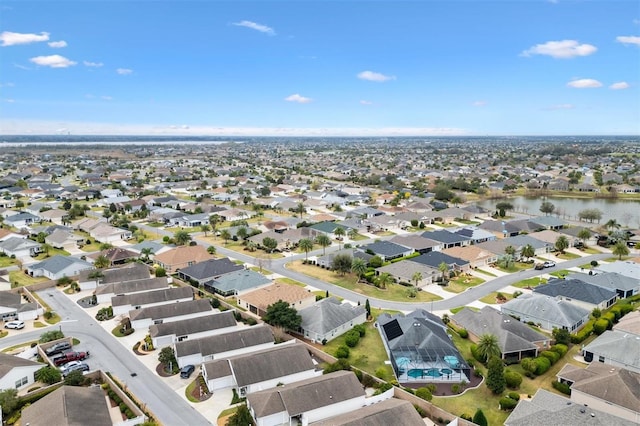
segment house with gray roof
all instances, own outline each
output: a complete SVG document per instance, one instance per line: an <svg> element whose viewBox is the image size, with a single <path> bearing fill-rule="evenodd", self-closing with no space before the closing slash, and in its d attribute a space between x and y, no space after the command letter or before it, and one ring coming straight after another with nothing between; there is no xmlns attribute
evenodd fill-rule
<svg viewBox="0 0 640 426"><path fill-rule="evenodd" d="M149 327L149 332L154 348L160 348L189 339L196 339L239 330L242 327L237 323L233 310L228 310L223 312L204 315L199 317L158 324L154 324Z"/></svg>
<svg viewBox="0 0 640 426"><path fill-rule="evenodd" d="M148 249L151 251L149 258L153 259L155 255L160 254L173 248L173 246L159 243L155 241L146 240L134 245L127 246L128 249L142 255L143 250Z"/></svg>
<svg viewBox="0 0 640 426"><path fill-rule="evenodd" d="M501 310L504 314L512 316L523 322L532 322L538 325L545 330L553 330L553 328L566 329L572 333L575 333L583 327L589 319L591 310L585 308L564 300L558 300L549 296L538 294L523 294L517 298L509 301L501 305Z"/></svg>
<svg viewBox="0 0 640 426"><path fill-rule="evenodd" d="M176 358L180 367L187 365L198 365L208 361L234 356L269 348L275 345L274 335L270 327L265 325L258 325L231 332L227 332L196 339L188 339L174 343Z"/></svg>
<svg viewBox="0 0 640 426"><path fill-rule="evenodd" d="M131 310L141 309L176 303L189 301L194 299L194 289L190 286L186 287L175 287L135 293L112 296L111 301L114 316L127 314Z"/></svg>
<svg viewBox="0 0 640 426"><path fill-rule="evenodd" d="M583 348L582 353L586 362L600 362L614 367L627 369L640 374L640 336L622 331L612 330L607 330L590 343Z"/></svg>
<svg viewBox="0 0 640 426"><path fill-rule="evenodd" d="M41 218L31 213L25 212L21 212L4 218L4 223L19 229L26 228L35 223L41 222Z"/></svg>
<svg viewBox="0 0 640 426"><path fill-rule="evenodd" d="M405 260L402 262L417 262L435 269L438 269L441 263L445 263L449 268L449 270L455 270L465 272L470 269L470 263L466 260L451 256L438 251L433 251L422 255Z"/></svg>
<svg viewBox="0 0 640 426"><path fill-rule="evenodd" d="M496 240L497 238L494 233L477 227L465 227L453 231L454 233L462 236L471 240L472 244L477 244L488 241Z"/></svg>
<svg viewBox="0 0 640 426"><path fill-rule="evenodd" d="M0 390L13 389L21 390L35 383L35 373L40 369L46 365L16 356L0 352Z"/></svg>
<svg viewBox="0 0 640 426"><path fill-rule="evenodd" d="M611 272L626 276L637 280L640 276L640 264L632 261L616 261L609 263L601 263L595 268L595 272L598 273Z"/></svg>
<svg viewBox="0 0 640 426"><path fill-rule="evenodd" d="M81 290L95 289L99 285L104 285L112 283L141 280L150 278L149 266L139 263L132 263L119 268L115 268L102 270L96 275L96 271L86 270L80 271L78 280Z"/></svg>
<svg viewBox="0 0 640 426"><path fill-rule="evenodd" d="M496 237L500 238L504 238L517 235L521 232L521 229L508 221L492 220L485 220L478 226L479 228L493 233Z"/></svg>
<svg viewBox="0 0 640 426"><path fill-rule="evenodd" d="M23 298L21 294L8 291L0 291L0 320L5 321L9 321L17 319L23 321L36 319L40 315L44 314L44 309L37 301L29 302L24 302Z"/></svg>
<svg viewBox="0 0 640 426"><path fill-rule="evenodd" d="M564 279L552 278L545 284L537 286L533 290L534 294L539 294L566 301L589 310L596 308L601 309L606 309L612 306L615 302L618 296L616 291L602 287L577 279Z"/></svg>
<svg viewBox="0 0 640 426"><path fill-rule="evenodd" d="M97 304L106 303L111 302L112 298L117 295L133 294L158 290L167 289L169 285L167 277L158 277L152 278L99 285L94 292Z"/></svg>
<svg viewBox="0 0 640 426"><path fill-rule="evenodd" d="M454 323L468 331L471 340L477 342L483 334L491 334L497 337L502 359L515 359L519 360L525 357L536 357L540 351L550 346L551 339L509 316L487 305L479 311L475 311L468 308L463 309L450 318Z"/></svg>
<svg viewBox="0 0 640 426"><path fill-rule="evenodd" d="M286 343L276 345L270 348L241 355L204 362L201 368L203 377L210 392L214 392L224 389L232 388L237 390L239 395L243 397L257 391L274 388L286 384L322 375L322 370L317 370L313 361L305 345L297 343Z"/></svg>
<svg viewBox="0 0 640 426"><path fill-rule="evenodd" d="M203 284L216 279L226 274L233 272L242 270L246 267L239 265L226 258L222 258L220 259L210 259L200 262L194 264L181 269L178 272L180 279L199 284Z"/></svg>
<svg viewBox="0 0 640 426"><path fill-rule="evenodd" d="M421 234L422 237L437 241L442 244L442 249L470 245L472 241L471 237L452 232L445 230L439 230L435 231L426 231Z"/></svg>
<svg viewBox="0 0 640 426"><path fill-rule="evenodd" d="M66 276L67 277L72 277L79 276L82 271L89 271L94 269L93 265L90 263L74 257L68 256L56 255L27 266L26 271L30 276L35 277L43 276L52 280L56 280Z"/></svg>
<svg viewBox="0 0 640 426"><path fill-rule="evenodd" d="M536 256L548 253L554 249L554 244L549 243L541 241L535 238L531 237L527 235L518 235L506 238L503 240L516 249L516 252L521 252L522 248L527 245L531 245L534 249L535 254Z"/></svg>
<svg viewBox="0 0 640 426"><path fill-rule="evenodd" d="M89 425L94 426L113 426L113 422L109 410L109 406L103 390L99 387L80 387L64 385L22 409L20 421L22 425L37 426L49 426L53 425L62 426Z"/></svg>
<svg viewBox="0 0 640 426"><path fill-rule="evenodd" d="M364 306L354 306L347 302L342 303L337 299L333 297L329 297L321 300L306 308L302 309L298 312L302 319L299 332L306 338L314 342L327 342L341 335L350 330L356 325L365 323L367 314Z"/></svg>
<svg viewBox="0 0 640 426"><path fill-rule="evenodd" d="M46 243L55 248L61 249L65 250L76 249L83 244L85 240L83 236L76 234L70 230L60 229L56 229L44 238Z"/></svg>
<svg viewBox="0 0 640 426"><path fill-rule="evenodd" d="M329 221L323 221L309 226L310 229L313 229L321 233L330 237L331 238L336 238L335 233L336 229L343 229L346 235L350 229L344 225L335 222Z"/></svg>
<svg viewBox="0 0 640 426"><path fill-rule="evenodd" d="M640 373L622 368L616 368L597 362L593 362L585 368L578 367L567 363L557 375L558 381L569 384L571 388L571 402L594 408L633 422L640 424Z"/></svg>
<svg viewBox="0 0 640 426"><path fill-rule="evenodd" d="M379 256L383 261L387 261L398 258L410 255L415 251L411 248L410 248L384 240L380 240L363 246L358 247L358 250L371 254Z"/></svg>
<svg viewBox="0 0 640 426"><path fill-rule="evenodd" d="M271 284L272 280L268 279L264 275L249 269L240 269L223 275L213 280L204 283L204 287L207 291L219 294L224 297L242 294Z"/></svg>
<svg viewBox="0 0 640 426"><path fill-rule="evenodd" d="M567 398L540 388L531 399L522 398L518 404L505 421L504 426L555 426L559 425L568 426L630 426L637 425L637 423L626 420L609 413L608 410L601 411L592 407L586 407L582 404L573 403Z"/></svg>
<svg viewBox="0 0 640 426"><path fill-rule="evenodd" d="M557 230L561 229L567 225L567 221L554 216L540 216L529 219L529 221L537 226L550 230Z"/></svg>
<svg viewBox="0 0 640 426"><path fill-rule="evenodd" d="M400 418L403 426L424 426L425 422L411 403L404 400L394 398L390 398L380 402L349 412L312 423L308 426L387 426L397 424Z"/></svg>
<svg viewBox="0 0 640 426"><path fill-rule="evenodd" d="M331 268L332 263L335 256L340 255L350 255L353 259L358 258L363 259L367 264L373 255L352 248L348 249L342 249L342 250L331 252L324 255L309 257L309 262L314 263L318 266L325 268Z"/></svg>
<svg viewBox="0 0 640 426"><path fill-rule="evenodd" d="M133 329L145 329L154 324L158 324L186 319L195 318L212 313L213 309L208 299L200 299L198 300L191 300L178 303L166 304L157 306L153 306L129 311L129 316Z"/></svg>
<svg viewBox="0 0 640 426"><path fill-rule="evenodd" d="M403 283L408 283L419 288L422 288L436 281L442 277L442 272L430 266L416 262L401 261L380 267L375 270L375 275L378 276L384 273L388 273L396 282ZM415 278L417 273L420 278L416 283Z"/></svg>
<svg viewBox="0 0 640 426"><path fill-rule="evenodd" d="M14 256L20 259L29 259L42 251L42 245L39 243L26 238L14 237L9 238L0 242L0 251L9 257Z"/></svg>
<svg viewBox="0 0 640 426"><path fill-rule="evenodd" d="M427 253L433 251L440 251L443 249L443 245L441 242L437 241L414 234L409 235L401 235L395 236L388 241L415 250L413 251L422 254Z"/></svg>
<svg viewBox="0 0 640 426"><path fill-rule="evenodd" d="M349 371L338 371L332 373L249 394L247 398L247 406L257 426L271 426L285 424L300 423L305 425L359 409L365 406L366 398L364 389L353 372Z"/></svg>

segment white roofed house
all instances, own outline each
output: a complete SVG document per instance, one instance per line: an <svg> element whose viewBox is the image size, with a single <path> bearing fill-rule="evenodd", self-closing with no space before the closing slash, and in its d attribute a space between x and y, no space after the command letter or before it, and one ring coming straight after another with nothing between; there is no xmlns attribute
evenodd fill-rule
<svg viewBox="0 0 640 426"><path fill-rule="evenodd" d="M300 330L304 337L315 342L322 342L329 341L345 333L356 325L366 322L366 310L364 306L354 306L348 303L341 303L337 298L329 297L321 300L309 307L300 310L299 314L302 318Z"/></svg>
<svg viewBox="0 0 640 426"><path fill-rule="evenodd" d="M101 224L93 228L89 231L90 236L96 240L102 243L110 243L123 240L127 240L132 238L132 232L126 229L114 227L105 223L106 224Z"/></svg>
<svg viewBox="0 0 640 426"><path fill-rule="evenodd" d="M74 233L71 230L57 229L50 234L45 237L45 242L55 248L66 250L77 249L84 241L84 237L81 236Z"/></svg>
<svg viewBox="0 0 640 426"><path fill-rule="evenodd" d="M0 251L10 257L14 256L19 259L29 261L31 257L36 255L42 251L42 245L39 243L31 240L18 237L10 237L0 243Z"/></svg>
<svg viewBox="0 0 640 426"><path fill-rule="evenodd" d="M192 287L177 287L130 294L112 296L111 300L114 316L125 314L132 310L154 307L193 300L194 296Z"/></svg>
<svg viewBox="0 0 640 426"><path fill-rule="evenodd" d="M0 352L0 390L15 389L21 390L34 383L35 383L35 372L46 365L22 358L17 356L6 354Z"/></svg>
<svg viewBox="0 0 640 426"><path fill-rule="evenodd" d="M235 318L234 311L229 310L219 313L215 313L199 317L159 324L154 324L149 327L149 333L155 348L160 348L190 339L192 340L206 337L240 330L242 326L238 324Z"/></svg>
<svg viewBox="0 0 640 426"><path fill-rule="evenodd" d="M36 301L25 302L21 294L8 291L0 291L0 320L4 321L19 320L23 321L36 319L40 315L44 314L44 308Z"/></svg>
<svg viewBox="0 0 640 426"><path fill-rule="evenodd" d="M43 276L52 280L56 280L66 276L69 277L74 277L79 275L82 271L95 269L92 264L83 260L68 256L56 255L35 263L31 264L26 267L26 273L33 277L38 277Z"/></svg>

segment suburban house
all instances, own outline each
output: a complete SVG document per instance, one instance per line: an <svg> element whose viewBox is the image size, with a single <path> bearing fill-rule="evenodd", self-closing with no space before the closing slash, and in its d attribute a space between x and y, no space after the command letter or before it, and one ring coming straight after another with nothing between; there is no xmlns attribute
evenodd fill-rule
<svg viewBox="0 0 640 426"><path fill-rule="evenodd" d="M443 253L456 258L462 259L468 262L472 268L480 268L494 263L498 260L499 256L476 245L469 246L455 247L445 249L441 252Z"/></svg>
<svg viewBox="0 0 640 426"><path fill-rule="evenodd" d="M81 290L95 289L100 285L130 281L149 279L150 277L149 267L143 264L135 263L123 267L96 271L97 270L84 270L80 272L78 282Z"/></svg>
<svg viewBox="0 0 640 426"><path fill-rule="evenodd" d="M15 228L20 229L26 228L35 223L39 223L41 221L40 217L30 213L26 212L19 212L4 218L4 223Z"/></svg>
<svg viewBox="0 0 640 426"><path fill-rule="evenodd" d="M249 394L247 398L247 405L257 426L272 426L286 424L299 424L306 426L314 422L322 420L359 409L365 405L366 398L364 389L353 372L349 371L338 371L324 375Z"/></svg>
<svg viewBox="0 0 640 426"><path fill-rule="evenodd" d="M299 310L298 312L302 319L299 332L306 338L314 342L327 342L343 334L354 327L354 325L363 324L366 320L367 313L364 306L355 306L348 303L342 303L337 299L333 297L321 299L321 300L306 308Z"/></svg>
<svg viewBox="0 0 640 426"><path fill-rule="evenodd" d="M189 339L181 341L175 343L175 352L176 358L180 367L187 365L198 365L208 361L234 356L269 348L275 345L274 335L270 327L265 325L258 325L235 331L227 332L195 339Z"/></svg>
<svg viewBox="0 0 640 426"><path fill-rule="evenodd" d="M110 408L104 392L100 387L80 387L64 385L60 387L42 398L26 406L22 411L20 421L22 425L36 426L69 425L114 426L109 410Z"/></svg>
<svg viewBox="0 0 640 426"><path fill-rule="evenodd" d="M477 343L483 334L491 334L497 337L502 359L515 359L519 360L526 357L536 357L540 351L549 347L552 339L534 330L527 325L489 306L486 306L477 312L466 307L451 317L451 321L468 331L471 340Z"/></svg>
<svg viewBox="0 0 640 426"><path fill-rule="evenodd" d="M415 257L406 260L406 262L416 262L439 270L439 266L443 263L447 265L449 271L455 270L462 272L468 272L470 269L470 265L468 261L439 252L434 251Z"/></svg>
<svg viewBox="0 0 640 426"><path fill-rule="evenodd" d="M179 278L188 282L200 285L203 285L207 282L212 281L225 275L232 272L240 271L245 269L244 265L239 265L226 258L222 258L220 259L208 259L180 269L178 273Z"/></svg>
<svg viewBox="0 0 640 426"><path fill-rule="evenodd" d="M456 383L470 381L470 369L447 333L447 328L439 317L422 309L418 309L408 314L400 314L392 315L385 313L378 316L377 326L396 377L399 383L443 382Z"/></svg>
<svg viewBox="0 0 640 426"><path fill-rule="evenodd" d="M35 383L35 373L45 365L43 364L16 356L0 352L0 390L15 389L21 390Z"/></svg>
<svg viewBox="0 0 640 426"><path fill-rule="evenodd" d="M132 328L137 329L145 329L154 324L158 324L186 319L195 318L212 313L213 309L210 303L207 299L200 299L198 300L191 300L182 302L149 307L130 311L129 316Z"/></svg>
<svg viewBox="0 0 640 426"><path fill-rule="evenodd" d="M23 298L20 293L16 293L9 291L0 291L0 320L5 321L10 321L16 319L23 321L36 319L40 315L44 314L44 309L38 302L27 302L23 303Z"/></svg>
<svg viewBox="0 0 640 426"><path fill-rule="evenodd" d="M381 240L359 247L357 249L366 253L379 256L383 261L387 261L410 255L415 251L411 248L393 243L389 241Z"/></svg>
<svg viewBox="0 0 640 426"><path fill-rule="evenodd" d="M42 245L39 243L26 238L14 237L9 238L0 242L0 252L9 257L13 256L19 259L30 260L30 258L42 252Z"/></svg>
<svg viewBox="0 0 640 426"><path fill-rule="evenodd" d="M532 398L521 398L516 407L505 421L504 426L558 425L571 426L584 426L588 425L599 426L607 426L611 425L620 426L637 426L636 422L629 421L609 413L609 410L601 411L595 408L581 404L573 403L570 399L543 389L539 389Z"/></svg>
<svg viewBox="0 0 640 426"><path fill-rule="evenodd" d="M239 395L243 397L254 392L273 388L286 384L322 375L322 370L317 370L309 353L304 344L279 344L270 348L236 356L203 362L201 372L210 392L215 392L222 389L230 388L237 389Z"/></svg>
<svg viewBox="0 0 640 426"><path fill-rule="evenodd" d="M238 324L235 318L234 311L230 310L222 312L183 320L151 325L149 328L149 332L154 348L160 348L171 345L189 339L197 339L218 334L236 331L241 328Z"/></svg>
<svg viewBox="0 0 640 426"><path fill-rule="evenodd" d="M521 252L523 247L530 245L534 248L534 255L537 256L542 255L554 250L555 243L549 243L541 241L528 235L518 235L506 238L503 240L514 248L515 248L517 253Z"/></svg>
<svg viewBox="0 0 640 426"><path fill-rule="evenodd" d="M593 362L584 369L571 364L566 364L557 374L558 381L569 384L571 388L571 401L577 404L594 408L633 422L640 424L640 373L622 368L612 368L607 365Z"/></svg>
<svg viewBox="0 0 640 426"><path fill-rule="evenodd" d="M332 252L324 255L314 256L310 256L308 260L311 264L315 263L317 266L328 269L332 268L333 259L338 255L350 255L353 259L358 258L363 259L367 264L373 255L366 253L362 251L351 248L345 249L344 248L341 250Z"/></svg>
<svg viewBox="0 0 640 426"><path fill-rule="evenodd" d="M270 284L273 280L267 279L264 275L250 269L242 269L227 273L212 280L204 283L204 288L210 292L219 294L224 297L242 294Z"/></svg>
<svg viewBox="0 0 640 426"><path fill-rule="evenodd" d="M140 293L164 289L167 289L169 284L166 277L157 277L155 278L150 278L100 285L94 292L97 304L106 303L110 303L113 297L119 295L135 294Z"/></svg>
<svg viewBox="0 0 640 426"><path fill-rule="evenodd" d="M431 239L422 237L417 235L412 234L410 235L399 235L394 237L389 240L391 242L411 249L415 252L422 254L427 253L431 251L440 251L442 248L442 243Z"/></svg>
<svg viewBox="0 0 640 426"><path fill-rule="evenodd" d="M609 263L600 263L595 269L595 273L604 273L606 272L617 273L637 280L640 275L640 264L632 261L616 261Z"/></svg>
<svg viewBox="0 0 640 426"><path fill-rule="evenodd" d="M501 305L501 311L505 314L517 318L523 322L533 322L545 330L551 331L554 328L565 329L573 333L577 332L589 319L591 310L585 308L564 300L559 300L543 295L542 294L524 294Z"/></svg>
<svg viewBox="0 0 640 426"><path fill-rule="evenodd" d="M252 241L258 246L262 247L264 239L268 237L276 240L277 246L275 250L284 251L291 249L298 245L300 240L306 238L314 241L317 236L322 234L318 231L307 227L300 227L302 228L291 229L287 229L281 232L275 231L269 231L249 237L246 241Z"/></svg>
<svg viewBox="0 0 640 426"><path fill-rule="evenodd" d="M129 229L118 228L105 223L101 223L89 230L89 235L97 241L104 243L114 243L119 241L131 239L133 234Z"/></svg>
<svg viewBox="0 0 640 426"><path fill-rule="evenodd" d="M109 266L115 266L124 264L138 259L139 254L133 251L120 247L114 247L98 252L88 256L95 261L99 257L104 256L109 262Z"/></svg>
<svg viewBox="0 0 640 426"><path fill-rule="evenodd" d="M636 294L640 293L640 276L634 278L613 272L604 272L606 273L591 274L593 275L582 273L570 273L565 279L577 279L584 282L615 291L620 299L630 297Z"/></svg>
<svg viewBox="0 0 640 426"><path fill-rule="evenodd" d="M187 245L183 246L179 246L160 254L155 255L154 260L158 265L167 271L167 273L173 273L182 269L204 261L213 259L213 256L207 252L206 248L200 245Z"/></svg>
<svg viewBox="0 0 640 426"><path fill-rule="evenodd" d="M190 287L175 287L171 288L161 289L156 290L129 294L118 295L111 297L111 303L113 310L115 316L127 314L129 311L151 307L189 301L194 299L194 289Z"/></svg>
<svg viewBox="0 0 640 426"><path fill-rule="evenodd" d="M558 300L563 300L589 310L596 308L601 309L606 309L613 305L617 299L617 292L612 290L585 282L578 279L562 279L554 278L549 280L546 284L537 286L533 290L534 294L538 294L548 296Z"/></svg>
<svg viewBox="0 0 640 426"><path fill-rule="evenodd" d="M249 311L254 314L260 316L264 316L269 306L279 301L287 302L290 306L297 310L300 310L315 304L315 294L304 288L299 286L275 282L274 284L241 294L237 296L237 300L238 306Z"/></svg>
<svg viewBox="0 0 640 426"><path fill-rule="evenodd" d="M431 267L417 262L410 262L404 261L402 262L396 262L376 269L375 274L378 276L384 273L387 273L397 282L409 283L419 288L432 284L442 276L442 272L437 269ZM420 278L416 281L416 277Z"/></svg>
<svg viewBox="0 0 640 426"><path fill-rule="evenodd" d="M640 336L640 309L635 311L631 312L620 319L617 324L613 325L613 330L618 331L625 332L633 334Z"/></svg>
<svg viewBox="0 0 640 426"><path fill-rule="evenodd" d="M83 236L75 234L72 230L56 229L45 237L45 243L50 245L52 247L69 251L76 249L84 243L84 238Z"/></svg>
<svg viewBox="0 0 640 426"><path fill-rule="evenodd" d="M470 239L472 244L477 244L488 241L496 240L497 238L492 232L476 227L465 227L453 231L454 233Z"/></svg>
<svg viewBox="0 0 640 426"><path fill-rule="evenodd" d="M458 247L470 245L473 242L469 236L462 235L457 233L444 230L439 230L437 231L426 231L421 234L422 237L437 241L441 243L443 249L454 247Z"/></svg>
<svg viewBox="0 0 640 426"><path fill-rule="evenodd" d="M527 234L531 237L548 244L553 247L555 247L555 244L559 237L563 236L568 239L569 247L573 247L580 240L576 237L571 236L564 234L562 234L556 231L548 230L543 230Z"/></svg>
<svg viewBox="0 0 640 426"><path fill-rule="evenodd" d="M617 331L607 330L582 349L582 353L586 362L593 362L597 361L617 368L624 368L640 374L640 336L622 331Z"/></svg>
<svg viewBox="0 0 640 426"><path fill-rule="evenodd" d="M400 418L403 426L424 426L425 422L411 403L404 400L394 398L390 398L374 404L346 413L315 422L311 423L310 426L354 426L358 425L377 426L385 426L397 424Z"/></svg>
<svg viewBox="0 0 640 426"><path fill-rule="evenodd" d="M38 277L43 276L53 280L57 280L64 277L72 277L79 276L82 271L87 271L94 270L94 266L90 263L74 257L58 255L56 255L35 263L31 264L26 267L26 273L33 277Z"/></svg>

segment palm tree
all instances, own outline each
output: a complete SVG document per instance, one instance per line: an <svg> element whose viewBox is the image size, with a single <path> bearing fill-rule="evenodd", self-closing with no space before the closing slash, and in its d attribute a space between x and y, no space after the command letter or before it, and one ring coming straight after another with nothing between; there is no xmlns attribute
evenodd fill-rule
<svg viewBox="0 0 640 426"><path fill-rule="evenodd" d="M577 235L577 237L583 241L583 244L585 248L587 245L587 241L592 235L591 231L587 228L582 228Z"/></svg>
<svg viewBox="0 0 640 426"><path fill-rule="evenodd" d="M417 271L412 275L412 280L414 281L415 287L418 287L418 282L420 282L423 278L421 272Z"/></svg>
<svg viewBox="0 0 640 426"><path fill-rule="evenodd" d="M354 240L358 234L356 229L354 228L349 228L347 232L347 236L350 240Z"/></svg>
<svg viewBox="0 0 640 426"><path fill-rule="evenodd" d="M101 269L108 267L110 263L109 259L105 256L104 255L100 255L95 259L94 264L95 267Z"/></svg>
<svg viewBox="0 0 640 426"><path fill-rule="evenodd" d="M214 233L215 233L217 225L220 221L220 219L219 215L215 214L212 214L209 218L209 223Z"/></svg>
<svg viewBox="0 0 640 426"><path fill-rule="evenodd" d="M622 226L617 222L617 220L616 219L611 219L607 221L605 225L604 225L606 229L611 229L609 230L618 229Z"/></svg>
<svg viewBox="0 0 640 426"><path fill-rule="evenodd" d="M149 247L144 247L146 248L142 248L140 254L142 258L143 261L145 262L149 261L150 257L153 253L153 249Z"/></svg>
<svg viewBox="0 0 640 426"><path fill-rule="evenodd" d="M438 266L438 270L442 273L442 281L444 282L448 277L449 267L445 262L441 262Z"/></svg>
<svg viewBox="0 0 640 426"><path fill-rule="evenodd" d="M223 239L226 246L227 241L231 238L231 236L229 230L225 229L221 231L221 236Z"/></svg>
<svg viewBox="0 0 640 426"><path fill-rule="evenodd" d="M352 261L351 271L357 275L360 281L367 271L367 262L363 259L358 257L354 257Z"/></svg>
<svg viewBox="0 0 640 426"><path fill-rule="evenodd" d="M300 249L304 251L305 253L305 263L307 262L308 258L308 252L312 250L314 245L312 240L308 238L304 238L300 240L298 244Z"/></svg>
<svg viewBox="0 0 640 426"><path fill-rule="evenodd" d="M559 251L564 254L564 252L569 246L569 242L567 237L563 235L560 235L556 240L555 244L555 248Z"/></svg>
<svg viewBox="0 0 640 426"><path fill-rule="evenodd" d="M385 272L379 275L377 281L378 287L381 289L386 289L388 284L392 283L392 279L390 274Z"/></svg>
<svg viewBox="0 0 640 426"><path fill-rule="evenodd" d="M296 205L295 212L299 214L300 219L302 219L302 216L303 214L306 210L304 205L303 202L300 202Z"/></svg>
<svg viewBox="0 0 640 426"><path fill-rule="evenodd" d="M628 255L630 251L625 242L626 241L621 240L616 243L612 250L612 254L616 255L620 258L618 259L621 260L622 256L626 256Z"/></svg>
<svg viewBox="0 0 640 426"><path fill-rule="evenodd" d="M174 235L174 240L177 245L186 245L192 238L190 234L186 231L182 230L178 231L176 231Z"/></svg>
<svg viewBox="0 0 640 426"><path fill-rule="evenodd" d="M498 343L498 339L495 335L491 334L482 334L479 339L477 346L477 349L480 356L486 360L490 359L491 357L495 356L499 358L501 357L501 351L500 347Z"/></svg>
<svg viewBox="0 0 640 426"><path fill-rule="evenodd" d="M528 244L524 246L521 251L521 255L527 259L529 259L534 256L535 256L535 251L534 247L530 244Z"/></svg>
<svg viewBox="0 0 640 426"><path fill-rule="evenodd" d="M323 249L323 256L326 255L326 247L329 247L331 244L331 239L327 236L328 235L322 234L316 237L316 243L322 247Z"/></svg>
<svg viewBox="0 0 640 426"><path fill-rule="evenodd" d="M207 233L211 230L211 228L209 224L204 224L200 226L201 233L202 232L203 232L205 237L207 237Z"/></svg>
<svg viewBox="0 0 640 426"><path fill-rule="evenodd" d="M246 246L249 252L254 252L256 251L257 245L254 241L250 240L248 240Z"/></svg>
<svg viewBox="0 0 640 426"><path fill-rule="evenodd" d="M345 229L341 227L337 227L334 231L334 234L338 240L339 244L339 250L340 248L340 241L342 240L346 233Z"/></svg>
<svg viewBox="0 0 640 426"><path fill-rule="evenodd" d="M215 246L211 245L207 248L207 250L208 254L213 255L217 254L216 253L216 249Z"/></svg>
<svg viewBox="0 0 640 426"><path fill-rule="evenodd" d="M504 250L506 254L513 256L515 255L516 251L515 247L511 246L513 245L508 245Z"/></svg>

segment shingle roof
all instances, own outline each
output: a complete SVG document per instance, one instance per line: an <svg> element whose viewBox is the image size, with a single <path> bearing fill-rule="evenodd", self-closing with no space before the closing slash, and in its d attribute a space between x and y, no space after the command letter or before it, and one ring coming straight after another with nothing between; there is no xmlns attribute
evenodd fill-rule
<svg viewBox="0 0 640 426"><path fill-rule="evenodd" d="M151 337L156 337L172 335L181 336L213 330L224 329L222 328L233 327L237 325L233 311L231 310L219 313L181 320L158 324L149 325L149 333Z"/></svg>
<svg viewBox="0 0 640 426"><path fill-rule="evenodd" d="M615 290L611 290L591 284L585 282L577 279L559 279L555 278L550 280L544 285L539 285L533 289L533 293L541 294L553 297L561 296L597 305L603 302L616 298L617 294Z"/></svg>
<svg viewBox="0 0 640 426"><path fill-rule="evenodd" d="M103 285L98 286L95 291L95 295L106 294L123 294L167 288L169 284L166 277L157 277L155 278L149 278L140 280L120 282Z"/></svg>
<svg viewBox="0 0 640 426"><path fill-rule="evenodd" d="M586 346L583 348L583 352L590 352L620 364L632 367L636 369L640 369L640 336L624 332L607 330Z"/></svg>
<svg viewBox="0 0 640 426"><path fill-rule="evenodd" d="M10 251L23 250L38 247L42 245L32 240L18 237L11 237L1 242L0 241L0 246L3 250Z"/></svg>
<svg viewBox="0 0 640 426"><path fill-rule="evenodd" d="M609 289L626 291L640 289L640 275L636 278L619 274L615 272L606 272L603 273L592 275L580 273L573 273L568 275L567 279L578 279L585 282Z"/></svg>
<svg viewBox="0 0 640 426"><path fill-rule="evenodd" d="M175 288L169 288L114 296L110 299L113 307L130 305L134 306L173 301L185 298L193 298L194 292L192 287L179 287Z"/></svg>
<svg viewBox="0 0 640 426"><path fill-rule="evenodd" d="M399 256L410 251L407 247L387 241L378 241L361 247L360 249L364 251L368 251L388 257Z"/></svg>
<svg viewBox="0 0 640 426"><path fill-rule="evenodd" d="M133 263L123 267L104 270L102 272L103 276L100 280L100 284L105 284L129 281L147 279L151 276L147 265L137 263ZM92 271L81 271L79 275L79 281L82 282L93 280L93 279L88 278Z"/></svg>
<svg viewBox="0 0 640 426"><path fill-rule="evenodd" d="M552 323L561 325L570 329L581 320L589 316L590 311L584 308L563 300L557 300L541 294L524 294L519 297L511 300L502 305L502 310L515 312L520 316L530 316L544 318Z"/></svg>
<svg viewBox="0 0 640 426"><path fill-rule="evenodd" d="M422 238L427 238L447 244L454 244L458 243L467 242L471 240L471 238L467 236L444 230L438 230L436 231L427 231L421 234Z"/></svg>
<svg viewBox="0 0 640 426"><path fill-rule="evenodd" d="M55 255L40 262L28 266L28 269L34 270L42 269L54 274L64 270L70 266L76 264L78 269L89 270L93 269L93 265L83 260L72 257L59 255Z"/></svg>
<svg viewBox="0 0 640 426"><path fill-rule="evenodd" d="M426 249L434 247L442 245L440 244L442 243L431 239L416 235L400 235L392 238L389 241L403 246L417 250Z"/></svg>
<svg viewBox="0 0 640 426"><path fill-rule="evenodd" d="M391 398L347 413L316 422L310 423L310 426L388 426L392 425L403 426L424 426L425 422L410 402L403 400Z"/></svg>
<svg viewBox="0 0 640 426"><path fill-rule="evenodd" d="M205 286L213 288L223 293L234 291L240 292L267 284L272 281L260 273L247 269L241 269L241 270L230 272L204 284Z"/></svg>
<svg viewBox="0 0 640 426"><path fill-rule="evenodd" d="M257 289L239 296L241 300L259 308L265 311L268 306L281 300L291 304L297 304L299 302L316 296L304 287L276 282L277 283L261 288Z"/></svg>
<svg viewBox="0 0 640 426"><path fill-rule="evenodd" d="M176 356L185 356L199 353L203 356L211 355L248 347L274 342L274 337L271 328L263 325L264 326L254 326L237 331L190 340L175 343Z"/></svg>
<svg viewBox="0 0 640 426"><path fill-rule="evenodd" d="M104 392L100 387L89 388L85 387L62 386L24 409L21 416L21 424L33 426L82 426L86 425L99 426L113 426Z"/></svg>
<svg viewBox="0 0 640 426"><path fill-rule="evenodd" d="M181 269L180 273L197 280L201 280L223 275L232 272L244 269L244 266L236 264L227 258L223 258L219 259L209 259Z"/></svg>
<svg viewBox="0 0 640 426"><path fill-rule="evenodd" d="M419 256L408 259L406 261L416 262L424 264L433 268L438 269L439 265L443 262L449 266L454 265L462 266L470 263L463 259L458 258L442 253L443 252L431 251L433 252L426 253Z"/></svg>
<svg viewBox="0 0 640 426"><path fill-rule="evenodd" d="M43 366L43 364L16 356L0 352L0 378L7 374L11 370L16 367L33 366Z"/></svg>
<svg viewBox="0 0 640 426"><path fill-rule="evenodd" d="M209 312L213 310L208 300L204 299L198 299L200 300L195 300L149 307L131 311L129 315L131 320L152 319L162 319L202 312Z"/></svg>
<svg viewBox="0 0 640 426"><path fill-rule="evenodd" d="M301 329L313 331L320 334L324 334L345 324L364 314L366 310L364 306L354 306L348 303L342 303L334 297L319 300L314 305L298 311L302 319L301 324Z"/></svg>

